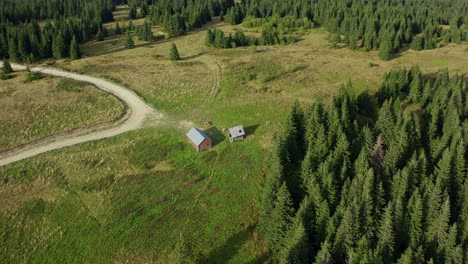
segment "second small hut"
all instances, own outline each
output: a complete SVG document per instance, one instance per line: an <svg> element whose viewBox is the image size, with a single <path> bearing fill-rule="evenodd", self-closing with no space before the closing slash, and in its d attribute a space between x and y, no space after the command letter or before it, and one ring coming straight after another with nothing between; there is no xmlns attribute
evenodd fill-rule
<svg viewBox="0 0 468 264"><path fill-rule="evenodd" d="M231 144L233 141L242 140L243 140L245 135L245 131L242 125L239 125L228 129L229 133L229 137Z"/></svg>

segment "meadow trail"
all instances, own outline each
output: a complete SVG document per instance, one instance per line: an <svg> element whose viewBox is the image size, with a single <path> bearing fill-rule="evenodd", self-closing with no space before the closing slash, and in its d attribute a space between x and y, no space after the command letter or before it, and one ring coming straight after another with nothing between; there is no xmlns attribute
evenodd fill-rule
<svg viewBox="0 0 468 264"><path fill-rule="evenodd" d="M4 154L0 156L0 166L2 166L50 151L86 142L112 137L141 127L144 120L148 117L159 119L163 119L163 114L148 105L138 96L129 90L117 85L104 80L88 76L62 71L57 69L53 69L41 67L30 67L30 71L34 72L61 77L89 83L101 90L113 95L123 102L127 107L127 113L110 128L86 134L81 131L72 132L65 135L47 137L47 140L28 144L19 148ZM13 70L25 70L27 67L17 64L12 64Z"/></svg>

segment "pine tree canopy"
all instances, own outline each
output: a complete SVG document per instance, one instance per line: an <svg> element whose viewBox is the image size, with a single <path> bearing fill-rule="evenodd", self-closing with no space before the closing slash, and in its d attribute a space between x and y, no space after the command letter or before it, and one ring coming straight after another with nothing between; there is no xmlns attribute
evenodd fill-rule
<svg viewBox="0 0 468 264"><path fill-rule="evenodd" d="M345 85L327 106L320 102L304 108L298 103L293 105L284 123L285 129L276 136L268 173L262 197L259 230L266 238L273 260L283 263L392 263L462 263L467 235L467 162L466 149L468 137L466 126L468 114L466 91L468 82L455 73L451 77L445 69L433 79L425 78L419 67L415 66L410 71L403 69L392 71L385 75L383 83L375 95L377 104L369 108L371 94L355 96ZM372 122L361 123L357 117L367 116ZM420 110L416 111L412 104L417 105Z"/></svg>

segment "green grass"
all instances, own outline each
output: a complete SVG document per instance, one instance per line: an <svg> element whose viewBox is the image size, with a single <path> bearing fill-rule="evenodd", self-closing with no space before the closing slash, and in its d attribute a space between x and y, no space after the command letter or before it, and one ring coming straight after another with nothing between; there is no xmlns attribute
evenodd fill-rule
<svg viewBox="0 0 468 264"><path fill-rule="evenodd" d="M447 60L439 59L437 60L433 60L431 63L436 66L443 66L448 64L448 61Z"/></svg>
<svg viewBox="0 0 468 264"><path fill-rule="evenodd" d="M257 262L262 256L262 241L255 237L255 227L260 183L263 175L262 160L257 154L258 142L252 139L232 144L225 140L219 143L214 150L198 153L178 135L170 132L153 129L145 129L113 138L56 151L26 161L0 168L0 181L8 182L9 186L30 183L42 177L52 185L63 190L65 194L52 201L33 198L21 204L20 208L13 212L4 207L0 214L0 236L4 242L0 246L0 263L30 262L35 263L108 263L137 257L141 260L158 260L171 263L173 249L181 232L190 243L195 260L199 263L225 263L228 259L233 263ZM72 178L69 171L75 171Z"/></svg>

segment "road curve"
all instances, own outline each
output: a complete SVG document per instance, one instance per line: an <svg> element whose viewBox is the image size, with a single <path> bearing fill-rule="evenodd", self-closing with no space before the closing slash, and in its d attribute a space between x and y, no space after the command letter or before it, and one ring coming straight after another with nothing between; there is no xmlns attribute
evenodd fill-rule
<svg viewBox="0 0 468 264"><path fill-rule="evenodd" d="M90 83L102 90L112 94L120 99L127 104L128 109L128 113L124 118L126 119L116 126L103 130L83 135L76 135L72 134L67 137L62 137L53 141L39 143L31 145L27 145L10 153L5 156L0 156L0 166L2 166L18 161L38 155L42 153L86 142L97 140L114 136L133 130L140 128L143 122L147 116L156 112L153 108L148 105L134 93L122 87L101 79L92 77L63 71L55 69L40 67L30 67L30 71L61 77L67 78ZM12 64L13 70L25 70L26 66Z"/></svg>

